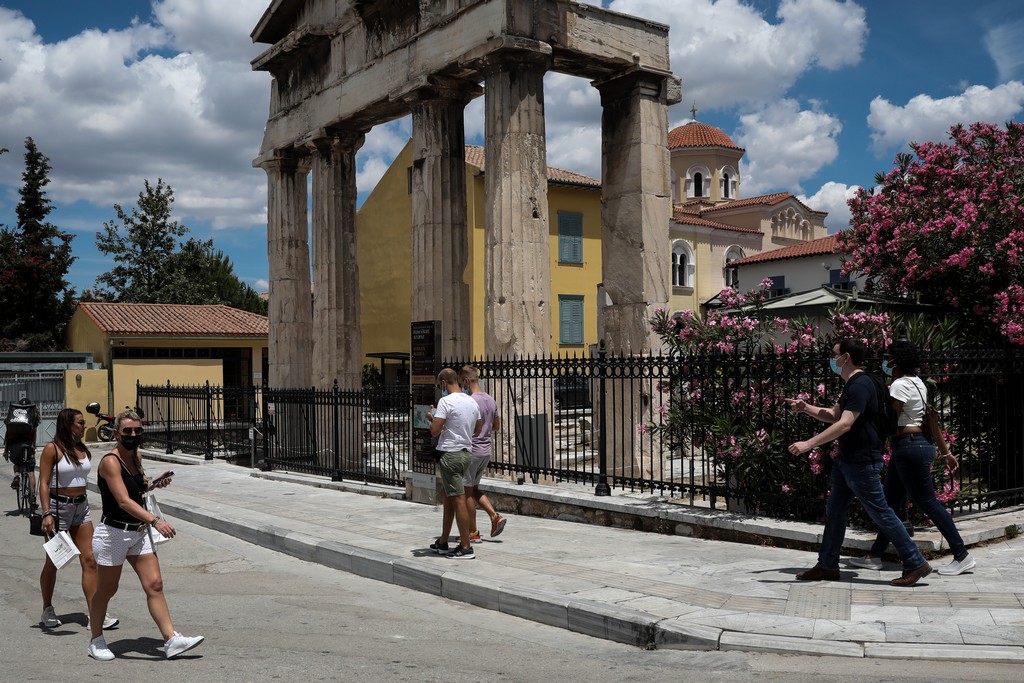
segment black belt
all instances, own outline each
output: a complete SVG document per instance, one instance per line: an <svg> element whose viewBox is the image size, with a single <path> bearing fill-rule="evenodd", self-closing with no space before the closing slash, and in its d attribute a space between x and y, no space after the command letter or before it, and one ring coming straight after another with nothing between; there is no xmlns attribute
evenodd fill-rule
<svg viewBox="0 0 1024 683"><path fill-rule="evenodd" d="M101 523L105 524L111 527L127 531L143 531L148 525L143 522L125 522L109 519L105 515L101 517Z"/></svg>
<svg viewBox="0 0 1024 683"><path fill-rule="evenodd" d="M87 498L87 494L72 497L60 495L52 492L50 494L50 498L66 504L78 504L86 502Z"/></svg>

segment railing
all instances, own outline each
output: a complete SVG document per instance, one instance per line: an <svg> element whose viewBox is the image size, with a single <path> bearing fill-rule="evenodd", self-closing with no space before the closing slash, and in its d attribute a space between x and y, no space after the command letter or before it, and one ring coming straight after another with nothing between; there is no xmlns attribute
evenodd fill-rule
<svg viewBox="0 0 1024 683"><path fill-rule="evenodd" d="M485 387L496 399L503 427L496 435L492 470L518 480L590 487L599 496L616 489L653 493L694 506L740 510L811 521L822 518L831 462L828 446L821 451L819 471L812 471L806 458L790 457L785 446L822 430L823 424L789 412L781 397L805 393L818 405L832 405L841 391L841 380L828 369L828 357L820 355L613 356L599 352L592 357L472 360ZM146 412L148 441L213 457L255 451L265 468L282 468L340 479L402 485L402 472L414 468L409 456L411 397L406 387L358 391L258 388L139 386L139 404ZM959 493L949 506L956 512L976 511L1024 503L1024 354L1018 349L925 354L923 375L937 381L932 396L961 463L954 476ZM661 431L670 421L683 427L677 433ZM728 436L731 432L743 438L730 444ZM760 429L764 435L742 440Z"/></svg>

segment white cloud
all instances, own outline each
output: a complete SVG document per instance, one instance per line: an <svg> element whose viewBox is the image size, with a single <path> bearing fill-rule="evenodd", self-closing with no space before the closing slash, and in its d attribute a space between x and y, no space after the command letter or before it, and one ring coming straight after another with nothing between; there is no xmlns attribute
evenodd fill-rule
<svg viewBox="0 0 1024 683"><path fill-rule="evenodd" d="M783 96L803 73L817 67L832 70L859 63L867 35L865 10L855 3L832 0L781 0L774 22L769 21L752 3L735 0L618 0L610 5L610 9L653 19L669 25L670 57L673 71L683 79L683 99L705 109L728 107L740 104L761 104Z"/></svg>
<svg viewBox="0 0 1024 683"><path fill-rule="evenodd" d="M1000 80L1005 81L1024 78L1024 18L1014 21L1003 23L989 30L985 35L984 42L985 46L996 65Z"/></svg>
<svg viewBox="0 0 1024 683"><path fill-rule="evenodd" d="M175 191L177 217L184 222L207 219L216 227L247 226L265 211L265 175L250 165L258 150L269 101L269 75L252 72L248 63L260 50L239 27L253 27L267 6L265 0L166 0L152 3L157 24L135 21L120 30L87 30L57 43L43 43L30 20L0 7L0 140L12 147L30 135L51 163L49 195L58 204L82 200L109 209L113 203L133 204L146 179L163 178ZM0 165L0 182L16 186L22 169L19 164L4 163Z"/></svg>
<svg viewBox="0 0 1024 683"><path fill-rule="evenodd" d="M885 98L877 97L870 103L870 111L867 121L873 131L871 135L873 149L877 155L882 156L896 148L903 148L910 142L947 141L949 128L956 123L968 124L979 121L1001 124L1019 114L1024 108L1024 82L1013 81L991 88L981 85L968 86L962 94L936 99L926 94L916 95L903 106L894 105Z"/></svg>
<svg viewBox="0 0 1024 683"><path fill-rule="evenodd" d="M766 106L753 113L740 116L740 127L733 139L747 150L745 168L742 172L744 196L751 196L773 190L797 192L800 188L800 182L812 176L838 157L838 144L836 139L843 126L836 117L816 109L802 111L796 100L784 99Z"/></svg>
<svg viewBox="0 0 1024 683"><path fill-rule="evenodd" d="M814 195L808 196L798 195L798 199L814 210L829 212L824 223L831 233L849 228L851 213L847 201L852 198L861 187L830 181L824 184Z"/></svg>

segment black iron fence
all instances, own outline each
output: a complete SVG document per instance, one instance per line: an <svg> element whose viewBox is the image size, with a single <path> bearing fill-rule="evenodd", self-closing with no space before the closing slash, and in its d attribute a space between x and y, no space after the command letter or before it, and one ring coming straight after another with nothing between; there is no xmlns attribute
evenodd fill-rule
<svg viewBox="0 0 1024 683"><path fill-rule="evenodd" d="M503 427L496 436L491 469L516 480L591 487L598 496L613 488L655 493L690 505L758 512L776 517L815 520L822 517L832 453L828 447L810 456L791 457L785 447L818 432L824 425L790 412L781 397L803 395L818 405L832 405L841 390L841 380L828 369L828 357L817 355L612 356L600 352L591 357L472 360L486 390L496 398ZM268 388L179 387L139 387L139 405L146 411L148 442L212 456L254 452L264 468L282 468L341 479L401 485L402 472L411 469L409 435L412 402L407 387L357 391ZM1024 355L1018 350L946 351L925 356L924 376L935 380L931 399L939 409L961 465L951 478L936 477L953 511L973 511L1024 503Z"/></svg>

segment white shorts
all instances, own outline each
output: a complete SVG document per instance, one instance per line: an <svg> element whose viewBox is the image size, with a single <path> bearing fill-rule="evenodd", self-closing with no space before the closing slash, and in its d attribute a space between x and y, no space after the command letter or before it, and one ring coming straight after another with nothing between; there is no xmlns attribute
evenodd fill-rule
<svg viewBox="0 0 1024 683"><path fill-rule="evenodd" d="M486 471L490 460L490 456L472 456L464 479L464 487L472 487L479 486L483 475Z"/></svg>
<svg viewBox="0 0 1024 683"><path fill-rule="evenodd" d="M127 531L112 527L102 522L96 525L93 536L93 551L98 565L106 566L122 566L128 556L136 556L154 553L148 528L140 531Z"/></svg>

